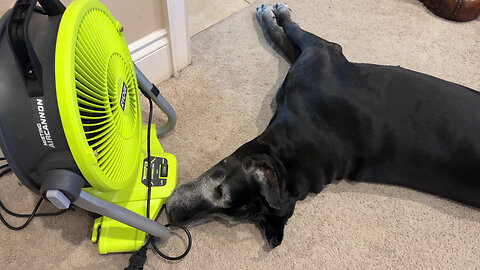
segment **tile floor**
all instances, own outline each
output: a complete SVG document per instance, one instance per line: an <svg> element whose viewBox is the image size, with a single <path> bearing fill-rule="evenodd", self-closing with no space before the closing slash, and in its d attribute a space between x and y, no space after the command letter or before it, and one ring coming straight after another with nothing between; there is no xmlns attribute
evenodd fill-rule
<svg viewBox="0 0 480 270"><path fill-rule="evenodd" d="M189 0L189 11L190 37L198 33L216 23L224 19L238 11L246 7L251 4L255 0Z"/></svg>

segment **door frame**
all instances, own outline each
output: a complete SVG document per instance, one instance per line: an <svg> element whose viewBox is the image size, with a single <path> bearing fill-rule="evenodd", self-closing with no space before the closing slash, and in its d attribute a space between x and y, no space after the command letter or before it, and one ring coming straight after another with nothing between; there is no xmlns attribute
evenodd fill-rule
<svg viewBox="0 0 480 270"><path fill-rule="evenodd" d="M142 71L153 83L157 84L175 75L181 70L191 63L191 55L189 31L188 16L188 0L156 0L161 2L165 29L159 29L129 45L132 59Z"/></svg>

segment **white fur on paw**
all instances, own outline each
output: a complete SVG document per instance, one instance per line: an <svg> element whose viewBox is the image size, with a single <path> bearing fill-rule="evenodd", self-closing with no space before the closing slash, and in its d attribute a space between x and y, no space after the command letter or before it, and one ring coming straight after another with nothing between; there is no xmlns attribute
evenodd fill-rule
<svg viewBox="0 0 480 270"><path fill-rule="evenodd" d="M261 6L257 8L257 16L260 21L264 22L266 18L267 19L274 19L275 17L274 13L273 12L273 6L269 4L262 4Z"/></svg>
<svg viewBox="0 0 480 270"><path fill-rule="evenodd" d="M287 4L282 3L280 4L275 4L273 7L275 13L279 13L286 12L290 13L291 11L291 10L288 6Z"/></svg>

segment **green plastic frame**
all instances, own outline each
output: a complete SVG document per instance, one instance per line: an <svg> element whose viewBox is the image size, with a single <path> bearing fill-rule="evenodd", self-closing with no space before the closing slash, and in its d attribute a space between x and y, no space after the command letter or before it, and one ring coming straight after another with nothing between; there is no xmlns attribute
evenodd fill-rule
<svg viewBox="0 0 480 270"><path fill-rule="evenodd" d="M75 67L76 63L76 48L77 36L84 17L92 10L100 11L107 15L118 32L118 37L105 41L100 45L105 45L105 50L109 57L113 55L120 55L124 62L128 72L135 73L128 47L124 39L121 26L105 6L97 0L76 0L69 5L62 18L57 38L55 62L57 95L57 100L64 132L71 152L81 172L88 182L96 189L103 192L116 191L132 186L142 168L139 162L140 156L141 117L137 82L135 76L134 81L136 98L132 99L135 104L131 104L131 108L138 109L134 119L129 121L134 124L121 126L126 131L117 131L127 133L128 137L122 140L122 145L116 147L122 147L122 153L130 153L125 159L132 161L123 166L119 167L115 174L122 174L121 179L112 180L99 165L99 154L90 146L86 136L86 132L83 127L80 113L79 100L77 96ZM124 113L118 117L133 117L127 115L127 108ZM109 63L105 63L105 67L94 66L98 69L108 68ZM121 87L115 87L119 90L117 95L121 95ZM119 120L112 116L111 121ZM112 160L120 157L112 156Z"/></svg>

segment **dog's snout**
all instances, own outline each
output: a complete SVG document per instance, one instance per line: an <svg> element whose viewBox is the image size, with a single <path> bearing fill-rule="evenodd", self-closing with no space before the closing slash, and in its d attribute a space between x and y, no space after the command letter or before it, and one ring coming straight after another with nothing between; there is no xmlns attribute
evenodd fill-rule
<svg viewBox="0 0 480 270"><path fill-rule="evenodd" d="M172 197L168 202L166 207L166 211L168 222L172 224L180 224L185 222L188 218L185 205L181 200L176 197Z"/></svg>
<svg viewBox="0 0 480 270"><path fill-rule="evenodd" d="M183 209L175 209L172 211L171 207L168 211L167 209L167 218L169 223L172 224L180 224L184 222L185 222L185 211L184 213Z"/></svg>
<svg viewBox="0 0 480 270"><path fill-rule="evenodd" d="M185 214L181 214L185 212L185 206L181 199L181 197L177 195L179 193L174 191L171 196L166 206L166 212L169 223L177 224L182 220L182 216L185 216Z"/></svg>
<svg viewBox="0 0 480 270"><path fill-rule="evenodd" d="M198 199L189 192L189 186L183 185L174 190L170 197L168 202L166 206L166 212L169 223L176 224L185 224L189 222L195 215L198 210Z"/></svg>
<svg viewBox="0 0 480 270"><path fill-rule="evenodd" d="M208 171L203 174L198 178L180 185L175 188L168 201L166 209L167 215L169 222L179 224L186 224L211 213L223 205L222 196L217 196L215 193L219 185L226 177L226 173L224 169L220 168L216 168Z"/></svg>
<svg viewBox="0 0 480 270"><path fill-rule="evenodd" d="M193 220L197 215L202 213L206 210L203 206L203 204L193 205L188 205L188 207L185 203L182 202L173 204L168 203L166 211L169 223L174 224L180 224L178 225L186 224Z"/></svg>

